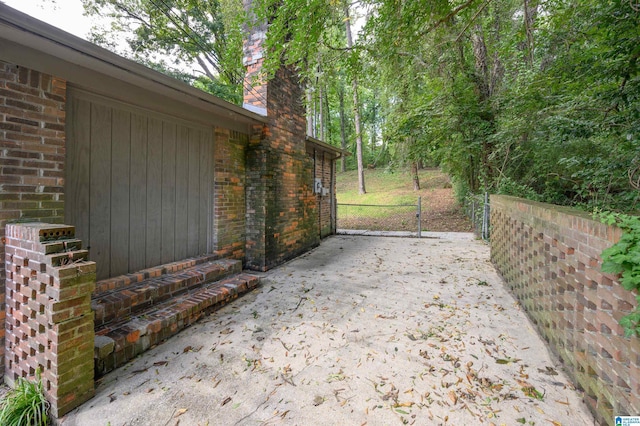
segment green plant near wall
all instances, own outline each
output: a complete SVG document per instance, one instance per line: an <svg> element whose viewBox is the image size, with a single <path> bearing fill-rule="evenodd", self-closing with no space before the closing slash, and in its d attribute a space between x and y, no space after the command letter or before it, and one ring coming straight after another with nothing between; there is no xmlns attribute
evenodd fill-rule
<svg viewBox="0 0 640 426"><path fill-rule="evenodd" d="M18 378L15 388L9 391L4 399L0 404L0 425L7 426L46 426L50 424L48 414L49 404L45 397L39 370L36 373L36 381L32 382L24 378Z"/></svg>
<svg viewBox="0 0 640 426"><path fill-rule="evenodd" d="M623 230L623 234L618 242L603 251L601 255L603 262L601 271L621 275L620 284L629 291L635 291L637 304L633 311L620 319L620 325L624 328L626 336L640 336L640 221L640 217L616 213L607 212L597 214L598 218L607 225L615 225Z"/></svg>

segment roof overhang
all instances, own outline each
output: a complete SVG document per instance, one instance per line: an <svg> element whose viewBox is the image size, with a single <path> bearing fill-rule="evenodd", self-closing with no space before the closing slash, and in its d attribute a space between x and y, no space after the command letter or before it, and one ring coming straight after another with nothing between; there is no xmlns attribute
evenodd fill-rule
<svg viewBox="0 0 640 426"><path fill-rule="evenodd" d="M312 153L315 151L313 150L328 153L335 159L340 158L344 156L349 156L352 154L347 151L336 147L320 140L310 136L306 136L305 146L308 153Z"/></svg>
<svg viewBox="0 0 640 426"><path fill-rule="evenodd" d="M116 98L132 96L131 90L145 91L153 94L150 101L161 98L199 109L216 117L218 122L233 124L229 127L246 129L251 125L267 122L265 117L206 93L187 84L125 58L0 3L0 60L26 67L64 79L69 83ZM114 87L113 82L120 82Z"/></svg>

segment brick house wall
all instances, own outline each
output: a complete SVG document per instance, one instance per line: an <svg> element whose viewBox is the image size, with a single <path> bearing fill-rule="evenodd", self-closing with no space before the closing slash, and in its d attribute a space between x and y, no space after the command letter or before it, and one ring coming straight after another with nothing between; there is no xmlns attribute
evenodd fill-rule
<svg viewBox="0 0 640 426"><path fill-rule="evenodd" d="M261 52L255 52L249 74L257 78L246 101L255 103L253 111L271 113L267 118L205 95L199 91L18 13L0 4L0 9L10 20L10 26L2 22L4 48L0 55L0 113L0 234L3 238L0 251L6 263L0 270L0 323L6 323L11 339L5 339L5 328L0 326L0 371L10 384L18 377L28 375L41 368L55 415L66 412L93 394L91 357L95 313L91 309L91 289L112 283L88 283L96 274L96 265L89 260L89 251L73 246L82 254L76 259L92 264L91 269L65 271L75 278L68 282L60 278L57 268L68 264L46 262L69 258L70 250L64 245L60 259L51 250L60 245L41 235L38 222L47 222L55 228L65 228L67 237L75 232L74 226L60 225L65 219L65 171L73 171L72 150L79 125L73 114L74 97L81 92L124 110L147 111L213 129L213 151L200 158L212 155L213 173L201 179L214 200L204 222L208 234L207 249L218 256L243 260L246 267L265 270L296 256L319 244L319 201L313 190L313 172L327 175L326 161L320 170L314 170L313 158L306 151L302 94L295 72L282 68L268 84L261 82ZM66 208L83 209L83 203L72 197L69 190ZM89 145L108 146L97 130ZM72 362L59 366L58 353ZM39 263L25 260L24 252L37 259ZM122 275L113 282L128 282L128 275ZM16 231L5 241L5 228ZM260 45L264 33L258 32L255 42ZM110 125L100 131L110 133ZM11 245L5 254L5 242Z"/></svg>
<svg viewBox="0 0 640 426"><path fill-rule="evenodd" d="M640 341L638 337L626 338L618 320L629 313L636 303L634 294L624 289L619 283L617 277L602 273L600 253L620 238L621 230L592 220L588 214L572 209L528 201L512 197L493 195L491 199L491 258L511 290L518 299L551 349L563 362L568 373L585 393L585 400L600 423L607 424L612 423L614 415L635 415L640 412Z"/></svg>
<svg viewBox="0 0 640 426"><path fill-rule="evenodd" d="M246 227L245 223L246 209L245 187L246 183L246 152L249 139L248 135L218 127L215 130L214 161L214 222L213 245L215 253L222 257L230 257L236 259L243 260L245 256Z"/></svg>
<svg viewBox="0 0 640 426"><path fill-rule="evenodd" d="M22 220L62 223L64 214L65 111L66 81L34 70L0 61L0 236L5 240L5 227L8 222ZM5 316L5 285L0 287L0 323L4 324ZM0 360L3 359L5 349L4 340L5 328L0 326ZM0 282L4 282L6 275L4 267L0 267ZM5 259L5 243L0 245L0 256ZM0 362L0 374L4 374L4 362Z"/></svg>
<svg viewBox="0 0 640 426"><path fill-rule="evenodd" d="M316 150L313 154L315 166L315 178L320 178L322 183L323 187L329 190L329 194L316 194L318 206L318 224L320 231L320 235L322 238L335 233L335 204L333 201L336 191L335 184L335 157L324 151L319 152Z"/></svg>

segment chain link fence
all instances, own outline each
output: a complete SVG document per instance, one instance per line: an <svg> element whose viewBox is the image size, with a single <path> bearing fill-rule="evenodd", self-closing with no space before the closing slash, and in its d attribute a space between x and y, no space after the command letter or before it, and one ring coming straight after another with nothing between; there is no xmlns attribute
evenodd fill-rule
<svg viewBox="0 0 640 426"><path fill-rule="evenodd" d="M416 204L380 205L352 204L337 203L337 228L341 230L384 231L394 231L415 232L419 238L421 235L421 198L419 197Z"/></svg>
<svg viewBox="0 0 640 426"><path fill-rule="evenodd" d="M486 241L490 239L490 206L489 193L483 194L468 194L465 199L464 204L465 213L471 220L474 230L475 235L479 238L481 238Z"/></svg>

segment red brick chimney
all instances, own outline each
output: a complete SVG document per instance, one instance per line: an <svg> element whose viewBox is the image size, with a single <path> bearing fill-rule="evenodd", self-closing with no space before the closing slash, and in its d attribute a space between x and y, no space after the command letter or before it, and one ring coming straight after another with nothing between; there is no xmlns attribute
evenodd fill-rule
<svg viewBox="0 0 640 426"><path fill-rule="evenodd" d="M267 115L267 82L262 70L264 59L263 45L266 37L267 24L257 24L253 18L252 21L245 29L245 38L243 48L243 64L246 70L244 82L244 94L243 107L249 110L265 116ZM244 5L249 15L251 11L252 0L244 0Z"/></svg>
<svg viewBox="0 0 640 426"><path fill-rule="evenodd" d="M254 23L247 26L244 48L244 64L247 68L244 86L244 107L267 117L267 124L254 129L247 155L245 196L247 205L246 232L246 266L253 269L266 270L306 251L319 243L318 220L316 197L313 191L313 159L306 153L305 109L302 102L303 94L296 71L282 65L268 81L263 71L265 55L264 46L268 25ZM245 0L243 4L250 15L252 0Z"/></svg>

